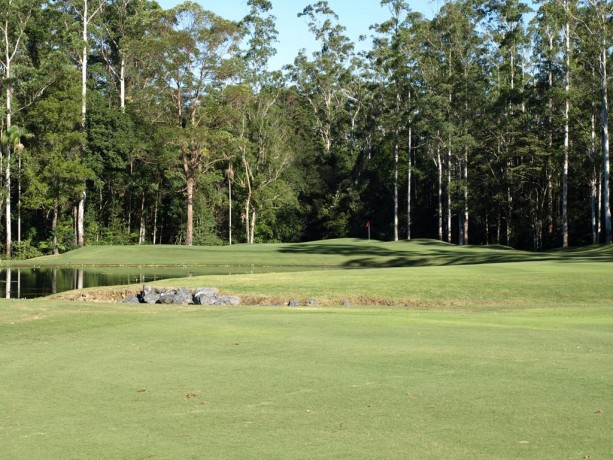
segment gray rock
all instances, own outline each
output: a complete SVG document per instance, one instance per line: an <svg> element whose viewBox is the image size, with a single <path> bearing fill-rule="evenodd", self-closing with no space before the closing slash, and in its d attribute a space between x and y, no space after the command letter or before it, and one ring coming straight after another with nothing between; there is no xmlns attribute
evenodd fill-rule
<svg viewBox="0 0 613 460"><path fill-rule="evenodd" d="M215 297L219 294L219 290L215 288L198 288L194 291L193 295L194 297L203 295L209 297Z"/></svg>
<svg viewBox="0 0 613 460"><path fill-rule="evenodd" d="M234 296L221 296L217 298L217 299L216 305L240 305L241 301L242 300L238 297Z"/></svg>
<svg viewBox="0 0 613 460"><path fill-rule="evenodd" d="M138 295L124 299L123 302L123 303L130 304L141 303L140 298Z"/></svg>
<svg viewBox="0 0 613 460"><path fill-rule="evenodd" d="M212 288L199 288L194 291L193 296L193 303L197 305L212 305L216 304L217 300L218 293L218 289Z"/></svg>
<svg viewBox="0 0 613 460"><path fill-rule="evenodd" d="M290 299L288 303L289 308L290 307L294 307L301 306L301 302L298 300L294 299Z"/></svg>
<svg viewBox="0 0 613 460"><path fill-rule="evenodd" d="M343 300L341 300L340 305L344 307L348 307L352 305L351 304L349 300L345 299Z"/></svg>
<svg viewBox="0 0 613 460"><path fill-rule="evenodd" d="M175 299L176 303L184 305L192 304L194 303L193 296L191 291L185 288L179 288L176 293Z"/></svg>
<svg viewBox="0 0 613 460"><path fill-rule="evenodd" d="M179 303L180 305L180 299L177 299L177 294L175 290L170 290L162 293L159 298L158 303L163 304L175 304Z"/></svg>
<svg viewBox="0 0 613 460"><path fill-rule="evenodd" d="M150 304L154 304L158 302L160 298L160 294L151 292L152 293L147 293L149 294L143 292L141 296L142 302L145 303Z"/></svg>
<svg viewBox="0 0 613 460"><path fill-rule="evenodd" d="M318 304L316 300L314 299L308 299L306 302L306 306L317 306Z"/></svg>

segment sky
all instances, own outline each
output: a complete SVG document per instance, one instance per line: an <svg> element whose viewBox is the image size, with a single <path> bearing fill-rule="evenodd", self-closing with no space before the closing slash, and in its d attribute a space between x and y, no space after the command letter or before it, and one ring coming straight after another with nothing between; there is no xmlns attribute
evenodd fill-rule
<svg viewBox="0 0 613 460"><path fill-rule="evenodd" d="M292 63L299 50L305 48L308 54L317 48L308 28L306 18L298 18L297 15L309 4L313 4L316 0L271 0L273 8L271 12L277 19L278 43L276 43L277 55L270 60L271 69L280 69L283 65ZM389 8L380 6L380 0L328 0L329 5L339 17L339 22L346 27L346 34L355 44L357 50L370 49L370 38L365 42L359 42L360 34L369 36L373 33L368 29L371 25L383 22L390 17ZM235 20L242 19L249 11L247 0L195 0L205 8L226 19ZM413 11L421 12L427 17L432 17L441 4L439 0L407 0ZM157 0L161 7L167 9L174 7L180 2L176 0Z"/></svg>

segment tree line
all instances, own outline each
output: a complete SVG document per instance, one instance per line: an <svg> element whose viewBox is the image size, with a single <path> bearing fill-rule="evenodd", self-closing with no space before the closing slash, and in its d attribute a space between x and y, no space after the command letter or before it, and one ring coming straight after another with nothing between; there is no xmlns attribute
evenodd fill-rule
<svg viewBox="0 0 613 460"><path fill-rule="evenodd" d="M388 19L364 32L370 49L358 52L337 15L325 0L308 5L299 13L318 44L315 53L302 52L280 71L268 65L277 44L274 12L269 0L248 0L249 12L241 21L229 21L190 1L166 11L152 0L0 0L0 117L0 195L4 257L20 258L69 250L88 244L221 244L312 240L351 236L394 240L427 237L458 244L499 244L535 250L612 241L608 109L613 41L613 4L605 0L541 0L529 6L519 0L446 0L432 19L415 12L402 0L381 0L390 13Z"/></svg>

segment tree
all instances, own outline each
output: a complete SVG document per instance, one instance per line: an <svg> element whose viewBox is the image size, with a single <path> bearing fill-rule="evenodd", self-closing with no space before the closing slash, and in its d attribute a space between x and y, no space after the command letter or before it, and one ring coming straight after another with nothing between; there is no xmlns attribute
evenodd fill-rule
<svg viewBox="0 0 613 460"><path fill-rule="evenodd" d="M161 55L152 58L161 60L157 83L167 110L166 128L165 132L169 145L179 150L186 191L186 245L193 245L194 195L198 176L210 171L212 167L226 158L228 153L222 150L228 147L229 132L222 129L212 129L218 109L218 95L223 82L235 73L235 69L228 57L234 51L239 39L239 30L236 24L221 18L193 3L186 2L172 10L176 26L160 37L161 47L153 52L161 51Z"/></svg>
<svg viewBox="0 0 613 460"><path fill-rule="evenodd" d="M0 132L5 139L6 160L5 179L6 195L5 199L6 229L6 254L10 259L12 246L11 188L11 171L12 167L11 152L15 145L20 145L19 138L22 134L17 130L12 130L14 107L14 72L13 68L15 60L23 53L24 43L26 39L26 30L32 17L33 10L38 6L33 0L1 0L0 5L0 44L2 49L0 63L2 71L2 84L6 89L6 106L5 121Z"/></svg>

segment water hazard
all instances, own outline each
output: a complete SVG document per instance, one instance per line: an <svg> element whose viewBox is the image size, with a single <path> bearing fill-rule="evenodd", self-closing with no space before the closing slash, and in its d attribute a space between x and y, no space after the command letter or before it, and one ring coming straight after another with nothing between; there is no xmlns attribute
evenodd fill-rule
<svg viewBox="0 0 613 460"><path fill-rule="evenodd" d="M36 298L71 290L93 287L134 284L141 284L164 279L208 275L253 273L268 271L261 267L172 267L168 268L130 267L86 268L41 267L43 268L13 268L0 270L0 296L7 298L18 298L25 299Z"/></svg>

